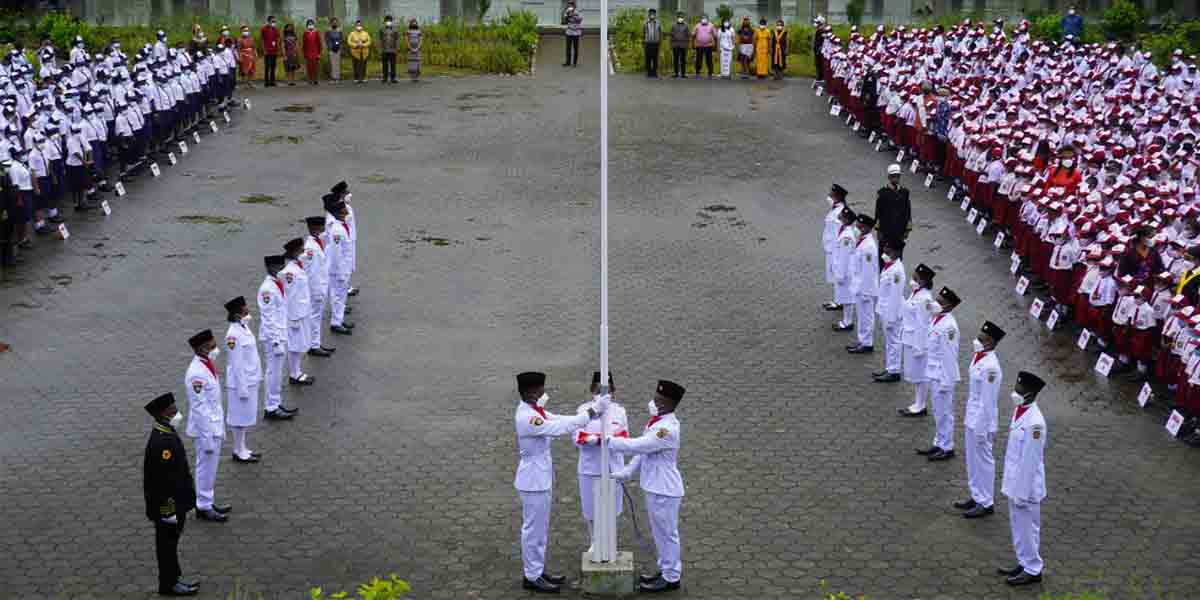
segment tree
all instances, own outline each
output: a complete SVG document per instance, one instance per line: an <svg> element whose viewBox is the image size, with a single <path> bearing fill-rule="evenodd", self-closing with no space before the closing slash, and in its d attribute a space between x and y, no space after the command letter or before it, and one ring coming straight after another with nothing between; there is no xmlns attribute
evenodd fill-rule
<svg viewBox="0 0 1200 600"><path fill-rule="evenodd" d="M849 23L856 26L861 24L864 11L864 0L849 0L846 6L846 16Z"/></svg>

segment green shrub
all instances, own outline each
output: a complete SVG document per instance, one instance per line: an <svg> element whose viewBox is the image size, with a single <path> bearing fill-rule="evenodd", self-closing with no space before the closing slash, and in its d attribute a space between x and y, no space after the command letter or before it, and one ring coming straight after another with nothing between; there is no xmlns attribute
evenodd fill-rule
<svg viewBox="0 0 1200 600"><path fill-rule="evenodd" d="M862 21L862 17L864 12L864 0L850 0L846 5L846 16L849 23L853 25L860 25Z"/></svg>
<svg viewBox="0 0 1200 600"><path fill-rule="evenodd" d="M1054 14L1046 14L1031 22L1031 36L1040 39L1051 39L1060 42L1063 38L1061 23L1061 17Z"/></svg>
<svg viewBox="0 0 1200 600"><path fill-rule="evenodd" d="M350 596L348 592L343 591L326 596L320 588L314 588L310 590L310 600L394 600L408 594L411 590L410 585L393 573L388 579L372 578L371 581L358 587L356 596Z"/></svg>
<svg viewBox="0 0 1200 600"><path fill-rule="evenodd" d="M716 11L717 15L717 22L720 23L729 20L732 26L734 11L728 4L724 4L719 5Z"/></svg>
<svg viewBox="0 0 1200 600"><path fill-rule="evenodd" d="M1129 41L1134 40L1136 35L1144 28L1145 22L1138 5L1128 0L1116 0L1104 11L1102 21L1104 30L1110 39Z"/></svg>

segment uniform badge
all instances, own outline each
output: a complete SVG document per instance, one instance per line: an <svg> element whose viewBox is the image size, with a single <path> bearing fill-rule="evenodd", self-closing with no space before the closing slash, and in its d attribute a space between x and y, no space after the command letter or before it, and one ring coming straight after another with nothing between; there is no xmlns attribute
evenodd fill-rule
<svg viewBox="0 0 1200 600"><path fill-rule="evenodd" d="M933 312L933 304L932 302L928 302L926 308L928 312Z"/></svg>
<svg viewBox="0 0 1200 600"><path fill-rule="evenodd" d="M893 281L894 285L899 285L900 283L900 278L898 274L894 276Z"/></svg>
<svg viewBox="0 0 1200 600"><path fill-rule="evenodd" d="M314 253L311 249L307 251L306 256L308 258L311 260L313 258L314 254Z"/></svg>
<svg viewBox="0 0 1200 600"><path fill-rule="evenodd" d="M170 450L168 449L164 449L161 454L163 460L169 460L172 458L172 454Z"/></svg>
<svg viewBox="0 0 1200 600"><path fill-rule="evenodd" d="M194 393L199 394L203 389L204 385L202 380L197 379L193 381L191 385Z"/></svg>
<svg viewBox="0 0 1200 600"><path fill-rule="evenodd" d="M996 379L996 374L993 372L989 372L988 375L987 379L988 383L994 383Z"/></svg>
<svg viewBox="0 0 1200 600"><path fill-rule="evenodd" d="M227 339L227 346L228 346L230 350L234 350L236 347L236 338L231 337Z"/></svg>
<svg viewBox="0 0 1200 600"><path fill-rule="evenodd" d="M291 273L285 273L285 279L288 284L292 284L294 279L294 275Z"/></svg>
<svg viewBox="0 0 1200 600"><path fill-rule="evenodd" d="M542 418L538 417L535 417L531 418L530 423L535 426L540 426L544 424L544 420Z"/></svg>
<svg viewBox="0 0 1200 600"><path fill-rule="evenodd" d="M261 297L263 304L269 304L270 302L270 294L265 292L261 295Z"/></svg>
<svg viewBox="0 0 1200 600"><path fill-rule="evenodd" d="M870 263L871 259L872 258L868 255L864 255L864 262L866 263Z"/></svg>
<svg viewBox="0 0 1200 600"><path fill-rule="evenodd" d="M656 436L660 439L665 439L668 435L668 431L664 428L659 428L661 429L657 430Z"/></svg>
<svg viewBox="0 0 1200 600"><path fill-rule="evenodd" d="M1040 439L1041 435L1041 429L1038 427L1034 427L1032 430L1032 435L1033 439Z"/></svg>
<svg viewBox="0 0 1200 600"><path fill-rule="evenodd" d="M952 330L951 329L948 333L948 337L950 341L953 341L954 340L955 332Z"/></svg>

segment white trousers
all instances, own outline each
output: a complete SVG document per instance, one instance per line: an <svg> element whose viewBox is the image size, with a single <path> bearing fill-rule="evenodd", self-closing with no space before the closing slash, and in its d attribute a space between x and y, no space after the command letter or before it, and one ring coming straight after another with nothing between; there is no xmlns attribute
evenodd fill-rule
<svg viewBox="0 0 1200 600"><path fill-rule="evenodd" d="M250 457L251 451L246 444L246 435L249 427L235 426L231 426L233 441L233 453L237 455L241 458L246 459Z"/></svg>
<svg viewBox="0 0 1200 600"><path fill-rule="evenodd" d="M909 406L908 411L915 413L920 412L926 409L931 384L923 382L914 384L914 400L913 404Z"/></svg>
<svg viewBox="0 0 1200 600"><path fill-rule="evenodd" d="M302 359L306 352L295 352L289 351L287 355L288 359L290 377L295 378L299 378L302 373Z"/></svg>
<svg viewBox="0 0 1200 600"><path fill-rule="evenodd" d="M644 493L650 525L657 552L657 565L664 579L669 582L676 582L680 580L682 567L680 545L680 535L678 529L678 517L681 498L660 495L649 492Z"/></svg>
<svg viewBox="0 0 1200 600"><path fill-rule="evenodd" d="M841 325L854 325L855 309L856 303L852 301L841 302L843 317L842 315Z"/></svg>
<svg viewBox="0 0 1200 600"><path fill-rule="evenodd" d="M214 495L215 483L223 439L222 437L201 436L193 439L196 454L195 467L196 509L202 511L211 509L214 502Z"/></svg>
<svg viewBox="0 0 1200 600"><path fill-rule="evenodd" d="M519 492L522 505L522 517L521 540L523 569L525 578L532 581L543 575L545 561L545 555L548 539L548 531L552 501L551 491L533 492Z"/></svg>
<svg viewBox="0 0 1200 600"><path fill-rule="evenodd" d="M720 75L723 77L729 77L731 72L731 66L733 50L721 48L720 51Z"/></svg>
<svg viewBox="0 0 1200 600"><path fill-rule="evenodd" d="M908 346L904 346L902 350L902 369L904 380L909 383L916 384L924 383L927 379L925 374L927 359L927 354L916 354L916 347ZM922 400L919 406L924 407L924 401Z"/></svg>
<svg viewBox="0 0 1200 600"><path fill-rule="evenodd" d="M858 319L856 332L857 334L858 342L861 346L874 347L875 306L877 298L873 296L859 296L856 301L856 311Z"/></svg>
<svg viewBox="0 0 1200 600"><path fill-rule="evenodd" d="M583 517L590 522L594 520L595 488L599 486L599 475L578 474L580 500ZM616 509L614 514L621 515L623 506L623 499L621 483L613 480L613 499Z"/></svg>
<svg viewBox="0 0 1200 600"><path fill-rule="evenodd" d="M321 349L321 327L324 317L326 293L322 293L311 296L310 301L312 309L308 322L309 328L310 347L313 349Z"/></svg>
<svg viewBox="0 0 1200 600"><path fill-rule="evenodd" d="M971 497L976 503L985 507L994 506L995 464L993 454L993 448L996 433L987 431L978 431L969 427L965 427L964 441L966 449L967 478Z"/></svg>
<svg viewBox="0 0 1200 600"><path fill-rule="evenodd" d="M265 400L265 411L272 412L281 406L282 376L286 354L282 352L276 352L270 342L264 342L264 352L266 365L265 374L266 395Z"/></svg>
<svg viewBox="0 0 1200 600"><path fill-rule="evenodd" d="M901 321L898 320L890 324L884 324L882 329L884 334L885 344L885 368L888 373L893 374L900 374L902 366L901 331Z"/></svg>
<svg viewBox="0 0 1200 600"><path fill-rule="evenodd" d="M935 382L931 382L925 385L931 386L932 400L935 423L935 431L932 445L947 451L954 449L954 436L955 418L953 408L953 400L955 389L954 385L944 386Z"/></svg>
<svg viewBox="0 0 1200 600"><path fill-rule="evenodd" d="M1018 562L1025 572L1035 576L1041 574L1044 564L1039 552L1040 538L1040 503L1032 503L1018 506L1014 500L1010 498L1009 503L1010 524L1013 540L1013 546Z"/></svg>
<svg viewBox="0 0 1200 600"><path fill-rule="evenodd" d="M330 326L341 326L344 321L345 309L347 301L347 295L350 287L349 282L349 276L343 277L331 275L330 282L331 313L330 320Z"/></svg>

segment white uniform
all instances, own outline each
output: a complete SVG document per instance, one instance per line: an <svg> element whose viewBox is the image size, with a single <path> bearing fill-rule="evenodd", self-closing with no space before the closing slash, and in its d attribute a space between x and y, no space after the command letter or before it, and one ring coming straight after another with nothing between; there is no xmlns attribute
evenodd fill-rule
<svg viewBox="0 0 1200 600"><path fill-rule="evenodd" d="M935 424L935 432L932 445L946 451L954 450L954 422L953 398L957 382L961 379L958 365L959 331L954 314L945 313L934 317L930 325L927 345L926 378L931 391Z"/></svg>
<svg viewBox="0 0 1200 600"><path fill-rule="evenodd" d="M352 229L347 223L327 216L326 225L329 244L327 252L331 309L330 326L343 326L350 277L354 269L354 243L350 233Z"/></svg>
<svg viewBox="0 0 1200 600"><path fill-rule="evenodd" d="M609 442L612 450L635 456L617 477L623 480L638 475L643 490L648 514L657 552L657 565L662 574L663 579L669 582L680 581L682 567L678 526L679 509L684 490L682 477L677 467L677 457L681 444L681 427L674 412L651 418L640 437L631 439L613 438Z"/></svg>
<svg viewBox="0 0 1200 600"><path fill-rule="evenodd" d="M244 323L230 323L226 336L226 344L229 350L229 357L226 362L226 385L228 397L227 421L233 431L233 453L244 459L249 458L252 453L246 445L246 429L256 424L258 408L259 386L262 379L262 370L255 337L251 330Z"/></svg>
<svg viewBox="0 0 1200 600"><path fill-rule="evenodd" d="M874 342L875 306L878 294L879 270L878 249L873 234L867 233L857 245L854 254L852 270L852 288L855 296L857 321L857 338L860 346L873 347Z"/></svg>
<svg viewBox="0 0 1200 600"><path fill-rule="evenodd" d="M289 260L279 274L284 283L288 326L288 355L290 376L298 379L301 375L301 358L311 347L309 336L311 329L309 322L311 315L311 294L307 275L304 270L303 261L298 259Z"/></svg>
<svg viewBox="0 0 1200 600"><path fill-rule="evenodd" d="M215 481L224 435L224 413L221 401L221 389L215 366L210 360L194 356L186 372L185 385L188 401L188 416L185 433L193 439L196 456L195 468L196 508L200 511L211 510L214 500Z"/></svg>
<svg viewBox="0 0 1200 600"><path fill-rule="evenodd" d="M311 308L310 329L310 348L315 349L321 349L321 329L326 301L329 295L329 268L328 261L325 251L325 240L310 235L305 238L304 255L304 268L308 276L309 284Z"/></svg>
<svg viewBox="0 0 1200 600"><path fill-rule="evenodd" d="M522 556L524 576L532 582L543 574L552 500L553 470L550 442L553 437L569 434L587 425L589 420L587 412L573 416L557 415L525 402L520 402L516 410L514 419L520 458L514 482L521 498L523 519L521 533Z"/></svg>
<svg viewBox="0 0 1200 600"><path fill-rule="evenodd" d="M1044 461L1044 451L1047 433L1046 422L1037 404L1033 402L1025 406L1024 412L1014 411L1006 449L1005 464L1001 491L1009 500L1010 525L1012 533L1014 550L1021 568L1032 576L1041 574L1044 564L1039 552L1040 536L1040 504L1046 496Z"/></svg>
<svg viewBox="0 0 1200 600"><path fill-rule="evenodd" d="M283 284L279 279L268 275L261 284L257 296L260 322L259 331L259 338L263 345L266 359L266 387L265 410L272 413L281 406L282 377L288 341L287 309Z"/></svg>
<svg viewBox="0 0 1200 600"><path fill-rule="evenodd" d="M905 303L904 294L907 277L902 260L894 258L892 262L886 265L879 275L878 284L878 299L876 305L876 314L881 322L885 340L885 370L890 374L897 374L901 372L902 360L901 337L903 307Z"/></svg>
<svg viewBox="0 0 1200 600"><path fill-rule="evenodd" d="M601 474L601 454L598 440L602 430L601 418L609 421L609 434L618 437L628 437L628 425L625 408L613 403L604 416L589 421L584 428L576 432L574 442L579 451L577 471L582 512L591 533L593 528L595 495L594 489ZM609 448L609 474L617 472L625 467L625 456ZM619 515L622 511L622 487L613 485L613 498L616 508L615 514ZM588 408L593 407L593 402L581 404L577 412L586 413Z"/></svg>
<svg viewBox="0 0 1200 600"><path fill-rule="evenodd" d="M993 506L995 467L993 450L997 427L997 400L1002 383L1003 375L998 358L993 350L973 355L968 371L968 391L964 419L967 472L968 484L972 499L984 508Z"/></svg>
<svg viewBox="0 0 1200 600"><path fill-rule="evenodd" d="M844 206L840 204L834 204L826 215L824 221L822 242L825 256L825 276L826 282L831 284L835 283L834 268L836 260L834 255L838 245L838 234L841 227L840 216Z"/></svg>
<svg viewBox="0 0 1200 600"><path fill-rule="evenodd" d="M835 252L834 275L835 296L834 301L843 306L843 314L842 325L849 325L853 323L855 302L852 287L852 272L855 246L857 241L857 229L854 224L842 226L839 232Z"/></svg>
<svg viewBox="0 0 1200 600"><path fill-rule="evenodd" d="M905 302L902 311L902 326L901 333L903 373L904 381L915 385L915 401L909 408L909 412L919 412L925 410L928 396L928 388L926 374L928 332L932 318L934 303L932 293L929 289L921 288L911 294Z"/></svg>

